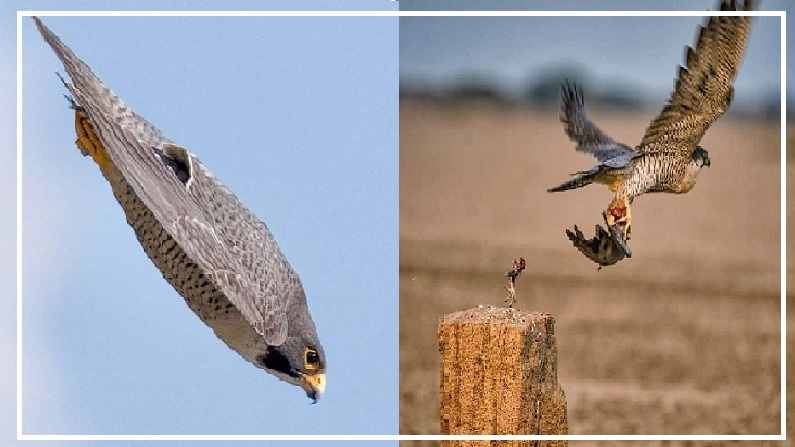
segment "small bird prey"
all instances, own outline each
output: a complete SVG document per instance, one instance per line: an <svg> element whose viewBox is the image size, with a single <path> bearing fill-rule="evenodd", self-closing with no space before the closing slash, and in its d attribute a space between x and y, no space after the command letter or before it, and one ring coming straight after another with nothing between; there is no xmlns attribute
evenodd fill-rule
<svg viewBox="0 0 795 447"><path fill-rule="evenodd" d="M74 99L68 97L74 110L78 149L97 163L147 255L193 311L221 340L247 360L284 381L301 387L315 403L325 389L325 355L309 311L301 281L282 253L266 225L244 206L232 192L217 179L193 153L164 137L159 130L133 111L114 95L70 49L35 16L36 27L62 62L72 82L64 84Z"/></svg>
<svg viewBox="0 0 795 447"><path fill-rule="evenodd" d="M604 133L586 117L582 92L577 86L566 83L562 86L561 120L567 135L576 145L576 150L591 154L599 162L590 169L575 173L570 180L547 191L558 192L583 187L595 182L606 185L614 195L606 211L606 222L611 232L597 230L597 236L588 242L578 230L568 236L582 253L602 266L613 264L632 254L625 242L631 237L631 204L635 197L648 192L685 193L692 189L702 168L710 165L709 153L699 143L705 132L729 107L733 94L733 84L746 47L751 26L751 16L714 16L707 19L704 25L699 27L695 48L687 47L685 53L685 66L680 67L673 94L658 117L648 127L639 145L633 148L616 141ZM720 3L720 11L752 10L755 2L748 0L741 4L733 0ZM623 250L625 256L617 256L611 249L617 246Z"/></svg>
<svg viewBox="0 0 795 447"><path fill-rule="evenodd" d="M609 226L606 212L603 212L603 218L609 230L608 232L598 224L595 227L595 236L591 239L586 239L583 234L575 224L573 231L566 228L566 235L576 248L587 257L599 265L598 270L605 266L614 264L627 257L631 257L631 252L625 243L617 225Z"/></svg>

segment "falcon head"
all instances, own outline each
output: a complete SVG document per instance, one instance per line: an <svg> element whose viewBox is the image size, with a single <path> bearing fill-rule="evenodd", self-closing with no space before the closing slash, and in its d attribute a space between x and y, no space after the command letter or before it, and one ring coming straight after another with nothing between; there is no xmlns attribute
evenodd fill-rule
<svg viewBox="0 0 795 447"><path fill-rule="evenodd" d="M696 164L698 168L705 167L709 167L711 164L708 152L707 150L700 146L696 146L696 147L692 155L692 160L691 162Z"/></svg>
<svg viewBox="0 0 795 447"><path fill-rule="evenodd" d="M326 383L325 372L326 361L324 352L321 346L314 341L307 340L300 336L289 336L283 345L275 346L268 346L263 354L257 355L256 364L282 380L302 388L309 399L316 403L324 392Z"/></svg>

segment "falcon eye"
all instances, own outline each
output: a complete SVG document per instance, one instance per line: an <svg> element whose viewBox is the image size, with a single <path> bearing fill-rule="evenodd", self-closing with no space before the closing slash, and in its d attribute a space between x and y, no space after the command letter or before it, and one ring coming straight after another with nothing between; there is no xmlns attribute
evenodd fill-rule
<svg viewBox="0 0 795 447"><path fill-rule="evenodd" d="M305 369L317 369L319 366L320 359L318 354L316 350L309 348L307 348L305 352Z"/></svg>

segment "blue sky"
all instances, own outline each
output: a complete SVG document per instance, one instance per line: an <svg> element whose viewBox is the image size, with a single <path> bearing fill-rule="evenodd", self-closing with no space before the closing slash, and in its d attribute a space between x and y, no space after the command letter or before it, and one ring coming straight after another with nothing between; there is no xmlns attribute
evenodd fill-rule
<svg viewBox="0 0 795 447"><path fill-rule="evenodd" d="M328 391L319 405L311 406L301 390L278 381L231 352L194 316L146 258L96 167L75 150L73 124L54 71L63 69L27 19L23 25L24 59L24 204L25 300L24 325L25 433L395 433L397 421L397 18L65 18L51 17L44 21L91 66L114 91L173 139L191 149L267 223L302 280L328 357ZM4 152L4 167L13 165L14 155ZM26 7L53 8L45 3Z"/></svg>

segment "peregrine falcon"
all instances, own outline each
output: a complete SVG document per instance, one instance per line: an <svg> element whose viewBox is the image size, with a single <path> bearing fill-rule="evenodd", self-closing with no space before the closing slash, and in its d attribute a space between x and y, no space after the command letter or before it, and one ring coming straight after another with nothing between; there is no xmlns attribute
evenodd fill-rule
<svg viewBox="0 0 795 447"><path fill-rule="evenodd" d="M733 84L746 47L751 26L751 16L712 16L699 28L695 49L688 46L685 52L685 66L680 67L673 94L659 115L648 127L639 145L633 148L616 141L603 132L586 117L582 92L578 87L567 82L562 86L561 120L567 135L576 145L576 150L591 154L599 162L592 168L575 173L570 180L547 191L558 192L583 187L592 183L605 184L614 195L604 215L609 232L598 227L595 239L586 240L575 226L575 233L567 231L569 238L581 252L601 266L613 264L632 254L626 243L631 237L631 216L630 205L636 196L650 192L682 194L692 190L702 169L711 165L708 151L698 144L709 126L729 108L733 94ZM754 1L747 0L741 5L734 0L721 2L720 11L752 10Z"/></svg>
<svg viewBox="0 0 795 447"><path fill-rule="evenodd" d="M128 107L95 76L89 67L37 18L33 17L38 30L62 62L72 82L62 81L73 97L67 96L75 112L76 144L82 153L95 161L111 188L144 251L195 314L225 343L249 362L282 380L302 388L315 403L325 389L326 358L308 307L301 281L286 259L266 225L241 203L235 195L214 176L195 154L163 136L159 130Z"/></svg>

